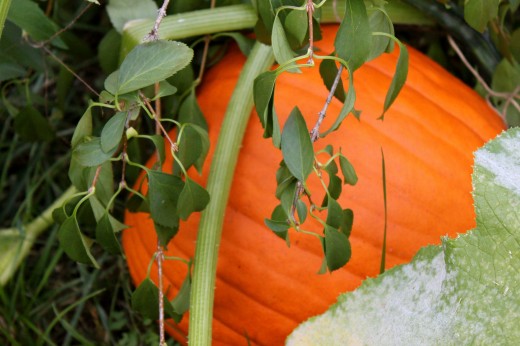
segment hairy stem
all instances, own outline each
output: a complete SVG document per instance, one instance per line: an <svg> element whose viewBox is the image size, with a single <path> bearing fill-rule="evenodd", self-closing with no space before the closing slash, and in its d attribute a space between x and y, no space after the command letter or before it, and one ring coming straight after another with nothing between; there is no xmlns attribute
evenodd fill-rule
<svg viewBox="0 0 520 346"><path fill-rule="evenodd" d="M241 144L249 117L253 107L253 82L257 75L266 70L274 63L274 57L271 48L257 42L252 50L239 78L225 114L209 175L207 186L211 199L206 209L202 214L199 229L194 265L192 289L190 301L189 346L206 345L211 345L212 323L214 292L218 250L228 198Z"/></svg>

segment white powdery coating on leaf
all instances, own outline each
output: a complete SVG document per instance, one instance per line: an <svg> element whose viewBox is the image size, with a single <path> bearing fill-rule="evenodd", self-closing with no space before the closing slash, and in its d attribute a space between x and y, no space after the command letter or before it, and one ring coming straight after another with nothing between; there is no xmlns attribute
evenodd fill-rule
<svg viewBox="0 0 520 346"><path fill-rule="evenodd" d="M448 307L439 302L446 271L443 252L439 252L433 259L420 260L397 268L391 275L387 276L378 284L372 284L367 281L360 289L340 297L338 304L326 313L303 324L293 332L287 341L287 345L303 346L308 345L325 345L329 346L340 345L411 345L420 340L422 345L446 344L439 338L449 340L450 321L456 305Z"/></svg>
<svg viewBox="0 0 520 346"><path fill-rule="evenodd" d="M509 189L520 195L520 181L518 178L518 168L520 165L520 131L508 137L505 132L499 136L501 145L501 149L500 152L493 152L488 148L485 147L478 150L475 154L475 164L481 166L495 175L495 181L497 184Z"/></svg>

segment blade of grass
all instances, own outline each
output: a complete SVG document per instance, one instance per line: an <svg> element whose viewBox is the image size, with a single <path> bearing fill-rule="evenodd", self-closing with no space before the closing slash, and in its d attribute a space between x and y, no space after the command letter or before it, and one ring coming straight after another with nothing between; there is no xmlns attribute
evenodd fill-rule
<svg viewBox="0 0 520 346"><path fill-rule="evenodd" d="M383 191L384 213L384 229L383 240L381 260L380 269L380 274L385 273L386 253L387 228L387 200L386 177L386 171L384 153L383 149L381 147L382 163L382 175Z"/></svg>

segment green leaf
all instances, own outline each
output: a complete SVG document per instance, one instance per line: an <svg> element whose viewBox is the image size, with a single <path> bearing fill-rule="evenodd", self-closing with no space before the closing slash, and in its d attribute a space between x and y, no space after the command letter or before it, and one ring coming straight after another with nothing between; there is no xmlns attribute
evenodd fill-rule
<svg viewBox="0 0 520 346"><path fill-rule="evenodd" d="M366 8L363 0L347 0L345 14L338 30L334 44L336 52L340 58L346 61L349 67L352 72L361 66L367 59L370 53L371 43L371 32Z"/></svg>
<svg viewBox="0 0 520 346"><path fill-rule="evenodd" d="M23 67L15 63L0 63L0 82L23 77L26 73L26 69Z"/></svg>
<svg viewBox="0 0 520 346"><path fill-rule="evenodd" d="M197 97L196 99L195 89L192 89L191 91L181 104L179 111L179 122L184 123L189 123L197 125L201 127L205 130L208 131L208 126L204 116L198 104Z"/></svg>
<svg viewBox="0 0 520 346"><path fill-rule="evenodd" d="M299 198L296 202L296 210L298 217L299 223L302 224L304 223L307 217L307 207L305 203L300 199Z"/></svg>
<svg viewBox="0 0 520 346"><path fill-rule="evenodd" d="M288 231L290 227L288 220L287 215L282 205L277 205L273 211L270 219L265 219L264 222L267 227L273 231L276 235L285 240L288 241Z"/></svg>
<svg viewBox="0 0 520 346"><path fill-rule="evenodd" d="M114 29L112 29L107 32L99 43L98 48L98 57L99 63L102 69L105 74L111 73L117 69L119 64L119 54L114 54L114 50L115 51L119 52L121 44L122 38L121 34Z"/></svg>
<svg viewBox="0 0 520 346"><path fill-rule="evenodd" d="M256 110L265 131L268 123L272 123L273 111L273 103L275 82L277 77L275 71L266 71L257 77L254 82L254 101ZM264 132L264 137L268 138L272 134L268 134Z"/></svg>
<svg viewBox="0 0 520 346"><path fill-rule="evenodd" d="M57 25L44 14L43 10L38 5L37 3L29 0L16 0L11 2L11 5L8 12L7 19L21 28L36 41L45 41L54 35L59 29ZM53 45L62 49L67 49L67 47L61 38L57 37L52 40Z"/></svg>
<svg viewBox="0 0 520 346"><path fill-rule="evenodd" d="M283 157L287 167L294 177L303 182L306 180L313 168L314 160L314 155L313 148L308 129L304 119L298 108L296 106L291 112L284 126L281 138L281 146Z"/></svg>
<svg viewBox="0 0 520 346"><path fill-rule="evenodd" d="M60 226L58 230L58 237L60 245L65 252L71 259L80 263L88 264L98 268L100 267L90 252L90 247L92 244L92 240L84 235L80 230L75 214L67 218Z"/></svg>
<svg viewBox="0 0 520 346"><path fill-rule="evenodd" d="M123 253L121 246L115 234L116 230L112 226L110 218L110 214L105 213L103 217L99 220L96 229L96 239L103 248L110 253L114 255L122 255Z"/></svg>
<svg viewBox="0 0 520 346"><path fill-rule="evenodd" d="M342 211L342 215L341 222L339 230L348 237L350 237L354 219L354 214L352 210L350 209L345 209Z"/></svg>
<svg viewBox="0 0 520 346"><path fill-rule="evenodd" d="M110 118L103 128L101 134L100 142L101 148L103 152L108 153L114 150L118 147L121 140L125 128L125 124L127 117L126 112L117 112L114 116Z"/></svg>
<svg viewBox="0 0 520 346"><path fill-rule="evenodd" d="M184 280L179 291L175 297L171 302L173 309L176 314L181 315L188 311L189 307L190 296L191 288L191 276L188 272L188 274ZM176 322L180 322L180 320Z"/></svg>
<svg viewBox="0 0 520 346"><path fill-rule="evenodd" d="M165 80L164 80L160 82L159 83L159 89L155 96L151 97L151 100L154 101L159 99L165 97L173 95L177 93L177 88Z"/></svg>
<svg viewBox="0 0 520 346"><path fill-rule="evenodd" d="M338 69L334 60L326 59L320 63L319 70L322 79L326 87L330 91L333 85L335 79L338 72ZM346 96L342 81L343 80L339 79L334 95L338 100L344 103Z"/></svg>
<svg viewBox="0 0 520 346"><path fill-rule="evenodd" d="M354 185L357 183L358 179L357 175L354 169L354 168L350 162L345 156L341 154L339 157L340 165L342 173L344 177L344 184Z"/></svg>
<svg viewBox="0 0 520 346"><path fill-rule="evenodd" d="M334 122L329 129L320 134L321 139L326 136L330 133L338 129L341 124L350 112L354 112L354 115L356 115L354 107L355 102L356 98L356 94L354 86L353 75L351 71L347 65L347 68L349 76L349 85L347 93L345 99L344 103L340 111L340 113Z"/></svg>
<svg viewBox="0 0 520 346"><path fill-rule="evenodd" d="M190 63L193 57L193 50L181 42L159 40L138 45L127 55L119 70L116 89L116 94L125 94L145 87L164 80L183 68Z"/></svg>
<svg viewBox="0 0 520 346"><path fill-rule="evenodd" d="M327 209L327 215L326 224L330 226L335 229L339 229L342 223L343 213L343 211L340 205L336 200L332 198L328 200Z"/></svg>
<svg viewBox="0 0 520 346"><path fill-rule="evenodd" d="M158 166L161 167L165 159L165 150L164 139L165 138L160 135L152 135L146 136L148 135L143 135L142 137L149 139L152 141L156 149L156 153L158 154Z"/></svg>
<svg viewBox="0 0 520 346"><path fill-rule="evenodd" d="M117 93L119 74L119 70L116 70L110 74L105 80L104 83L104 87L110 94L114 95L118 94Z"/></svg>
<svg viewBox="0 0 520 346"><path fill-rule="evenodd" d="M224 36L231 37L237 44L241 52L246 56L248 56L255 42L255 40L248 37L241 33L237 32L224 32L213 36L213 38L216 38L220 36Z"/></svg>
<svg viewBox="0 0 520 346"><path fill-rule="evenodd" d="M178 227L178 213L177 206L180 195L185 183L178 177L158 171L150 171L147 172L149 182L148 195L151 215L154 222L169 228L174 228Z"/></svg>
<svg viewBox="0 0 520 346"><path fill-rule="evenodd" d="M284 25L287 31L287 35L295 41L298 47L304 44L307 37L308 27L308 16L306 11L302 10L292 10L287 14Z"/></svg>
<svg viewBox="0 0 520 346"><path fill-rule="evenodd" d="M177 156L181 162L185 169L187 169L195 164L200 173L202 169L202 164L207 155L210 146L209 139L207 132L199 126L192 124L185 124L183 130L181 139L178 143L179 149ZM175 163L176 167L179 164Z"/></svg>
<svg viewBox="0 0 520 346"><path fill-rule="evenodd" d="M88 141L80 143L76 147L73 151L72 156L73 160L77 160L80 165L87 167L92 167L100 165L110 159L117 149L117 147L109 152L104 152L101 148L101 139L98 137L93 137Z"/></svg>
<svg viewBox="0 0 520 346"><path fill-rule="evenodd" d="M385 112L388 110L397 97L399 93L404 85L407 78L408 70L408 51L405 45L398 40L395 41L398 43L399 49L399 54L395 72L392 79L389 89L386 95L384 105L384 109L380 119L384 119Z"/></svg>
<svg viewBox="0 0 520 346"><path fill-rule="evenodd" d="M324 250L328 268L331 272L341 268L347 263L351 256L351 246L349 241L345 234L340 232L336 229L326 224L325 231Z"/></svg>
<svg viewBox="0 0 520 346"><path fill-rule="evenodd" d="M273 52L275 56L276 60L280 65L284 65L286 62L294 57L294 53L291 48L285 34L285 31L278 16L276 16L273 24L271 41L272 41ZM300 72L300 70L294 67L287 70L289 72ZM292 63L289 65L292 66L296 64Z"/></svg>
<svg viewBox="0 0 520 346"><path fill-rule="evenodd" d="M390 35L394 35L394 30L393 25L387 13L381 8L377 8L369 15L369 20L370 28L372 32L379 32L386 33ZM393 41L389 37L380 35L372 35L371 47L369 57L368 55L367 62L378 57L383 53L392 51L393 47Z"/></svg>
<svg viewBox="0 0 520 346"><path fill-rule="evenodd" d="M14 120L14 127L16 132L20 137L22 139L29 142L50 141L55 137L54 131L46 118L35 108L31 106L26 107L21 109Z"/></svg>
<svg viewBox="0 0 520 346"><path fill-rule="evenodd" d="M119 33L123 33L124 26L128 21L138 19L156 19L158 7L153 0L110 0L106 8L108 15L113 26Z"/></svg>
<svg viewBox="0 0 520 346"><path fill-rule="evenodd" d="M476 152L473 176L473 192L477 225L475 229L453 239L443 238L442 245L426 247L420 250L411 263L395 267L374 279L368 279L354 292L341 295L336 303L324 314L311 319L293 332L287 340L287 345L333 345L337 344L406 345L491 345L497 344L514 345L520 344L520 331L517 327L520 322L520 240L520 153L518 146L520 139L520 129L516 128L505 132Z"/></svg>
<svg viewBox="0 0 520 346"><path fill-rule="evenodd" d="M208 193L204 188L194 181L188 177L186 177L185 183L183 188L180 194L178 204L178 213L181 219L185 220L194 212L202 211L207 205L209 201L210 197Z"/></svg>
<svg viewBox="0 0 520 346"><path fill-rule="evenodd" d="M466 0L464 7L464 18L468 24L478 31L483 33L486 28L488 23L493 19L497 18L500 0Z"/></svg>
<svg viewBox="0 0 520 346"><path fill-rule="evenodd" d="M88 107L82 116L75 129L72 137L71 144L72 149L75 149L78 144L82 141L84 137L91 136L93 131L92 118L91 107Z"/></svg>
<svg viewBox="0 0 520 346"><path fill-rule="evenodd" d="M159 316L159 291L157 286L149 278L145 278L133 293L131 298L132 308L146 318L153 320L158 320ZM180 319L181 316L175 313L171 304L167 299L166 296L163 296L164 309L166 314L175 319Z"/></svg>

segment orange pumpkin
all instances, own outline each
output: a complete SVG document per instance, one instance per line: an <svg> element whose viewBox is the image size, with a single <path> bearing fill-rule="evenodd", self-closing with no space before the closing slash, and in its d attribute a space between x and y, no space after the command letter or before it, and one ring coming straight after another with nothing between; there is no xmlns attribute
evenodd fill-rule
<svg viewBox="0 0 520 346"><path fill-rule="evenodd" d="M395 68L397 54L386 54L362 67L354 76L357 95L356 108L362 110L360 121L350 116L339 130L315 144L317 150L329 142L336 148L341 147L356 169L359 179L356 186L346 188L340 200L341 206L354 209L354 224L351 237L352 258L345 267L331 274L317 275L323 256L321 246L315 238L291 232L291 248L264 226L264 218L269 217L277 201L274 196L276 186L275 175L281 155L267 139L262 138L263 131L256 115L251 116L241 151L226 214L218 264L213 327L214 345L246 345L248 338L253 345L281 345L288 334L302 321L327 309L340 293L355 289L367 276L376 276L379 270L383 235L383 195L381 171L381 147L385 153L388 203L387 267L409 261L420 247L439 242L442 235L454 236L475 226L471 193L472 152L503 129L503 123L478 95L431 60L417 51L410 49L410 66L407 84L383 121L376 120L383 108L384 97ZM237 50L233 50L215 67L208 71L199 90L198 101L208 121L211 143L210 158L216 142L225 109L245 59ZM299 74L284 74L278 79L275 97L277 110L282 122L296 103L311 127L328 94L316 69ZM123 233L123 243L131 275L137 285L144 278L149 261L157 246L152 223L147 214L126 214L126 223L132 227ZM192 216L167 248L169 255L193 257L199 216ZM164 266L165 280L171 296L178 290L186 273L186 265L168 261ZM324 27L324 40L316 43L323 53L331 53L336 26ZM185 342L188 318L168 329L171 333ZM329 122L339 111L341 104L335 99L329 108ZM199 183L206 180L210 165L207 161ZM320 190L319 182L311 181L311 189ZM305 229L321 230L318 224L312 224Z"/></svg>

